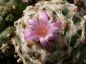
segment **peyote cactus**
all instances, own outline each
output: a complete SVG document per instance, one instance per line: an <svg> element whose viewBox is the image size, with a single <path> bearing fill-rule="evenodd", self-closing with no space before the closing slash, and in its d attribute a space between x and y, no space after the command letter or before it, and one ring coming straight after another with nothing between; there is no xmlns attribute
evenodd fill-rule
<svg viewBox="0 0 86 64"><path fill-rule="evenodd" d="M86 62L86 58L85 51L86 53L85 40L86 40L85 33L85 24L86 22L84 18L79 15L79 12L77 12L77 6L73 5L75 4L70 4L64 0L53 0L51 1L40 1L36 4L33 6L29 6L24 10L22 18L21 18L13 24L16 28L16 36L10 40L14 43L13 44L15 49L16 54L17 53L19 57L20 58L16 61L18 62L22 61L23 63L24 64L85 64Z"/></svg>

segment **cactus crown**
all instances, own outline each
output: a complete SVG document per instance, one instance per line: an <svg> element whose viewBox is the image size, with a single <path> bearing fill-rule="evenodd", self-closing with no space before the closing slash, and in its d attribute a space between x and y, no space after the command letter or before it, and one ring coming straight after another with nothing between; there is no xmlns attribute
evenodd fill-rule
<svg viewBox="0 0 86 64"><path fill-rule="evenodd" d="M18 21L17 20L14 24L16 28L16 33L18 37L15 39L13 39L13 44L14 42L15 49L18 53L18 54L22 60L24 64L32 63L35 64L35 63L40 64L44 64L42 63L46 64L47 60L48 61L52 63L55 61L57 61L57 63L62 63L62 62L64 59L65 53L67 53L70 57L70 55L74 49L78 47L81 42L84 43L85 38L84 33L85 35L85 24L84 26L85 20L84 21L83 17L81 17L77 11L77 6L76 6L73 4L69 4L68 2L61 0L52 0L50 1L40 1L36 4L34 5L36 6L29 6L22 12L24 13L22 17L22 19L21 17ZM47 31L48 30L51 28L47 29L46 28L45 26L49 24L51 27L51 23L54 28L55 26L55 30L54 30L50 32L54 32L52 33L59 36L57 37L56 37L53 35L49 35L48 37L46 36L45 35L45 39L49 38L51 42L45 42L47 41L43 40L44 36L43 38L37 37L39 36L34 36L34 38L32 38L33 32L37 31L39 29L40 25L39 27L40 24L42 25L41 28L36 34L40 35L40 34L44 33L43 37ZM46 47L43 47L50 44L51 45L53 46L47 47L51 49L46 50ZM67 48L67 49L68 50L64 51L64 46L68 47ZM55 39L52 43L52 39L55 38ZM55 60L52 60L54 56L55 57L57 57L53 59ZM43 11L42 13L38 13L41 11ZM41 46L40 44L41 42L43 46ZM38 55L33 55L33 53L36 54ZM22 51L22 53L19 52ZM28 60L28 61L26 60L27 58ZM24 37L27 36L26 38ZM35 17L35 21L34 19ZM41 17L41 21L40 19ZM43 24L41 24L42 22ZM38 28L36 28L37 26ZM42 28L43 26L43 30ZM59 54L59 58L58 56ZM63 60L61 60L62 58ZM75 60L74 62L76 62Z"/></svg>

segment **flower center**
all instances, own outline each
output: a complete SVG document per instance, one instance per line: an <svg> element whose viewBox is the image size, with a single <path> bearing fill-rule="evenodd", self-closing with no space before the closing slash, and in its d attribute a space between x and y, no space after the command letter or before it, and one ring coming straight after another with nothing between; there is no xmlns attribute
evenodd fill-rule
<svg viewBox="0 0 86 64"><path fill-rule="evenodd" d="M35 33L40 36L45 36L47 33L47 29L46 28L42 26L43 27L39 27L37 32Z"/></svg>

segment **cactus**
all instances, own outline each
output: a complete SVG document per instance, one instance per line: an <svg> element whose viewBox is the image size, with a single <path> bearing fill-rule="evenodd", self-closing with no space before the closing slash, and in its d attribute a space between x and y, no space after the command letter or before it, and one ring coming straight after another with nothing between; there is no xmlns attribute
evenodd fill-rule
<svg viewBox="0 0 86 64"><path fill-rule="evenodd" d="M12 36L15 30L16 29L12 26L13 27L9 27L4 30L0 35L0 46L5 43L9 40L10 40L10 36L12 33Z"/></svg>
<svg viewBox="0 0 86 64"><path fill-rule="evenodd" d="M16 28L16 35L18 35L14 38L16 39L12 39L15 49L15 50L18 54L20 58L20 59L23 63L24 64L81 64L85 63L86 57L85 52L85 39L86 41L85 32L85 19L79 15L79 12L77 10L77 6L76 6L73 4L71 4L64 0L52 0L50 1L41 1L36 4L34 5L36 6L29 6L23 11L23 15L22 18L21 18L14 23L14 25Z"/></svg>
<svg viewBox="0 0 86 64"><path fill-rule="evenodd" d="M13 62L20 64L20 63L25 64L85 64L86 62L86 53L85 55L86 49L86 42L85 44L86 38L86 18L81 17L79 12L77 10L77 6L76 6L73 4L68 3L66 0L55 0L43 1L45 0L40 1L36 4L33 6L29 6L25 9L26 6L32 2L28 3L21 2L21 0L0 0L0 55L1 57L3 53L8 59L6 62L9 63L11 63L11 59L9 60L8 56L9 57L14 58L15 54L16 53L18 57L17 59L17 63L16 61ZM16 28L16 35L14 34L15 32L15 28L13 27L13 23ZM23 10L23 15L21 18L22 12ZM2 64L4 63L0 61L1 63ZM2 58L0 57L0 58L1 60ZM29 0L27 1L29 2ZM15 51L14 49L15 47ZM18 19L19 18L21 19ZM16 20L18 21L15 21ZM9 27L10 26L12 27ZM9 42L10 41L12 42Z"/></svg>
<svg viewBox="0 0 86 64"><path fill-rule="evenodd" d="M0 27L1 25L0 29L0 33L10 25L12 26L15 20L17 20L20 16L20 14L15 14L16 12L15 13L14 10L11 6L1 5L0 6ZM18 18L18 16L19 16L19 17ZM13 11L12 11L12 10L13 10Z"/></svg>
<svg viewBox="0 0 86 64"><path fill-rule="evenodd" d="M0 16L0 28L1 26L0 32L4 30L6 27L6 25L3 19L4 18Z"/></svg>

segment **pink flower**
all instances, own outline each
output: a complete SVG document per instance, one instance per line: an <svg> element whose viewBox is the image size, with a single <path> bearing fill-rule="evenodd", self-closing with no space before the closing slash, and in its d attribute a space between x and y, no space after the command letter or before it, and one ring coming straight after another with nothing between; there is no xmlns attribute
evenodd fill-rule
<svg viewBox="0 0 86 64"><path fill-rule="evenodd" d="M40 11L42 12L39 12L39 18L38 19L34 18L33 18L30 20L28 20L28 27L27 25L24 31L24 37L27 42L31 41L40 42L40 44L44 47L48 48L52 45L51 40L56 40L58 35L57 33L59 32L61 25L61 23L59 21L53 22L54 21L50 22L51 18L49 21L48 16L44 11Z"/></svg>

